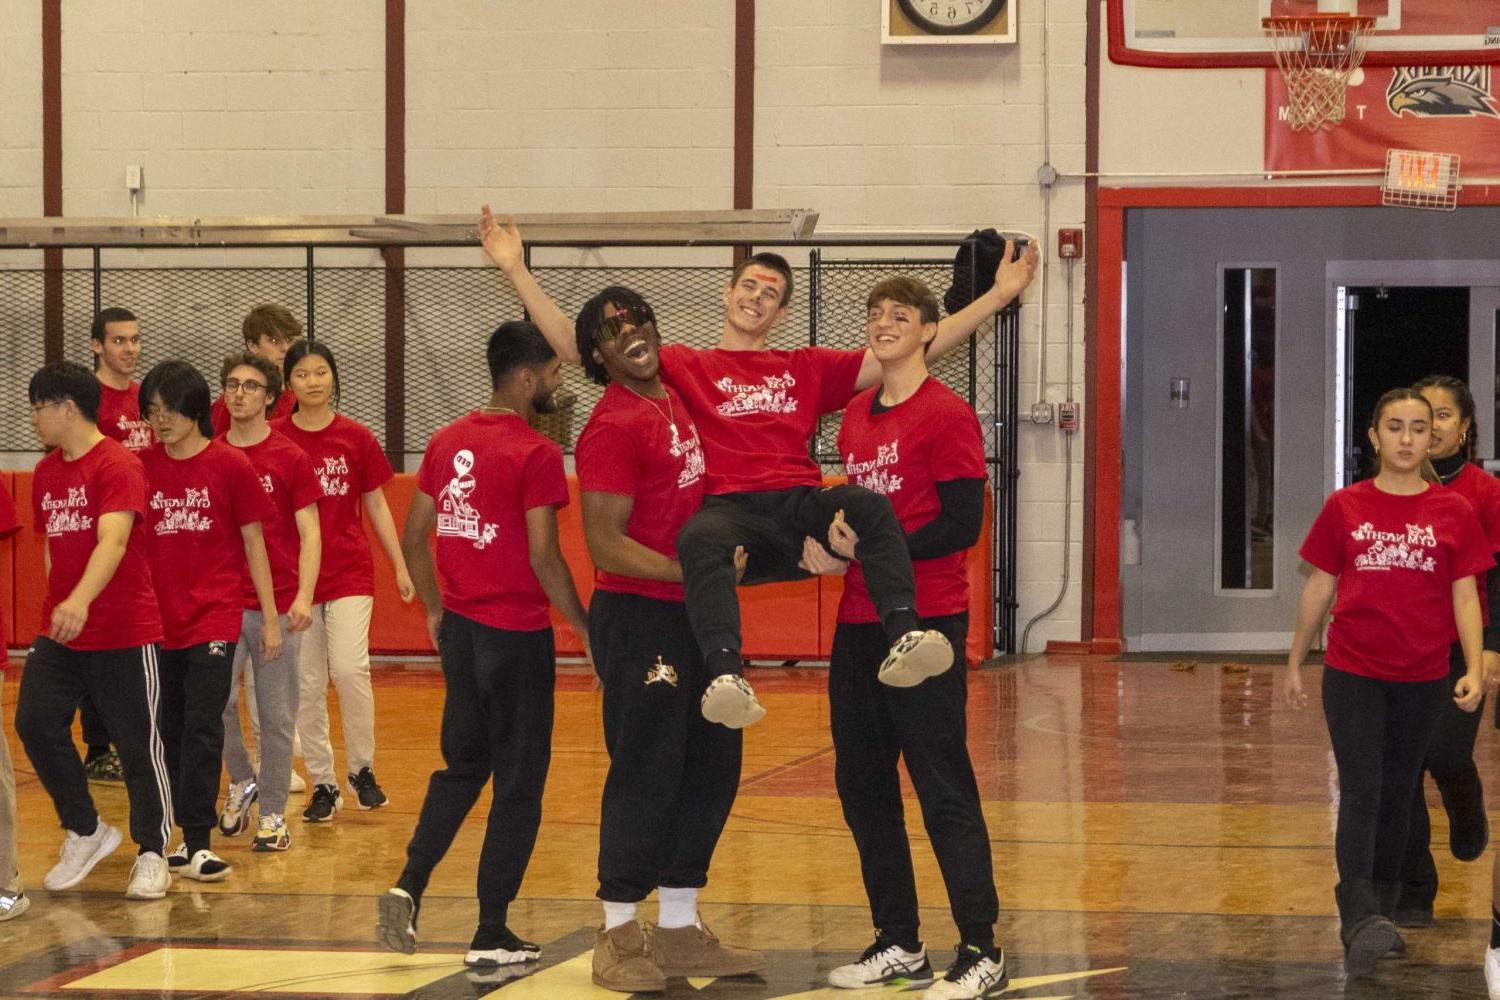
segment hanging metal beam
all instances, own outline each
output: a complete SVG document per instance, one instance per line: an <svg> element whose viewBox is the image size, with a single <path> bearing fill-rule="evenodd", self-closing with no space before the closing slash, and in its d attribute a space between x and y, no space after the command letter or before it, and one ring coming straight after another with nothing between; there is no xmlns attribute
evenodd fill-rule
<svg viewBox="0 0 1500 1000"><path fill-rule="evenodd" d="M269 246L307 245L334 246L450 246L479 242L475 215L382 215L378 216L292 216L113 218L0 218L0 248ZM528 244L585 246L598 243L677 244L740 242L763 245L805 239L814 232L819 213L804 209L767 209L763 210L516 214Z"/></svg>

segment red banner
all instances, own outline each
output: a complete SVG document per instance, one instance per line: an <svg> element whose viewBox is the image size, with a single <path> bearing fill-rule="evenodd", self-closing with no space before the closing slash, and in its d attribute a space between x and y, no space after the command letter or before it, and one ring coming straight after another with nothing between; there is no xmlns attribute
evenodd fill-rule
<svg viewBox="0 0 1500 1000"><path fill-rule="evenodd" d="M1266 71L1265 170L1300 170L1384 168L1387 149L1398 148L1459 154L1462 176L1500 176L1500 101L1492 87L1492 65L1457 67L1364 68L1357 70L1346 94L1344 122L1326 130L1294 132L1285 123L1287 90L1280 70Z"/></svg>

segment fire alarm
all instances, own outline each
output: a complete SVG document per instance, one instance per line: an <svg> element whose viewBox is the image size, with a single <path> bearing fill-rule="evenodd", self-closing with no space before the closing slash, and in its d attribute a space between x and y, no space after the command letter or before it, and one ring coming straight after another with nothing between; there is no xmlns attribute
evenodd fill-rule
<svg viewBox="0 0 1500 1000"><path fill-rule="evenodd" d="M1083 230L1079 228L1060 228L1058 232L1058 258L1063 259L1077 259L1083 257Z"/></svg>

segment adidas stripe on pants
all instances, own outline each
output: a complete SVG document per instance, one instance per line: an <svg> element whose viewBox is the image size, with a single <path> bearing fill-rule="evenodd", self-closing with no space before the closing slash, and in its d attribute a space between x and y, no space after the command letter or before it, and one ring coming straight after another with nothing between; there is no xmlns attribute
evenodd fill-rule
<svg viewBox="0 0 1500 1000"><path fill-rule="evenodd" d="M72 721L82 698L88 694L100 712L121 758L130 808L130 836L141 849L164 854L172 822L169 781L158 718L161 690L156 645L97 651L75 651L39 635L28 655L17 701L15 729L39 779L51 797L63 828L85 836L94 829L98 818L81 759L72 736Z"/></svg>

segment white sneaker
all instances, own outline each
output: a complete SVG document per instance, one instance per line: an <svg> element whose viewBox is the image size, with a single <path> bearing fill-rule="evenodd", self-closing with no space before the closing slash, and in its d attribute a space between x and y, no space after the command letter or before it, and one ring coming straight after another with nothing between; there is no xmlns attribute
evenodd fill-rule
<svg viewBox="0 0 1500 1000"><path fill-rule="evenodd" d="M908 632L899 639L879 668L878 677L880 682L893 687L913 687L930 677L942 674L952 666L954 653L950 643L942 633L934 630Z"/></svg>
<svg viewBox="0 0 1500 1000"><path fill-rule="evenodd" d="M829 973L828 982L835 987L847 989L860 989L891 985L909 988L925 986L933 982L934 974L923 947L911 953L881 936L855 962L835 968Z"/></svg>
<svg viewBox="0 0 1500 1000"><path fill-rule="evenodd" d="M936 982L923 993L923 1000L980 1000L997 997L1007 990L1009 983L1004 950L997 950L998 961L990 958L975 945L961 944L956 949L955 961L942 980Z"/></svg>
<svg viewBox="0 0 1500 1000"><path fill-rule="evenodd" d="M99 861L111 854L120 844L122 839L121 832L101 819L97 820L96 830L89 836L81 836L69 830L59 852L59 861L44 877L43 885L49 891L55 892L72 888L81 882Z"/></svg>
<svg viewBox="0 0 1500 1000"><path fill-rule="evenodd" d="M186 867L178 870L183 877L202 882L218 882L228 877L232 870L229 864L208 849L201 849L194 853Z"/></svg>
<svg viewBox="0 0 1500 1000"><path fill-rule="evenodd" d="M130 899L141 900L159 899L164 897L170 884L170 876L168 864L163 856L154 852L147 852L138 856L132 870L125 896ZM199 855L206 853L200 850Z"/></svg>
<svg viewBox="0 0 1500 1000"><path fill-rule="evenodd" d="M718 723L732 729L744 728L764 718L767 712L756 697L752 688L742 677L732 674L721 674L708 684L701 701L701 712L708 721Z"/></svg>
<svg viewBox="0 0 1500 1000"><path fill-rule="evenodd" d="M289 794L294 794L305 793L307 789L307 784L305 779L294 768L291 772L289 788Z"/></svg>
<svg viewBox="0 0 1500 1000"><path fill-rule="evenodd" d="M247 830L251 822L251 807L258 801L258 785L254 779L231 783L226 793L224 804L218 819L218 829L225 836L236 836Z"/></svg>
<svg viewBox="0 0 1500 1000"><path fill-rule="evenodd" d="M1486 950L1484 966L1484 973L1488 994L1491 1000L1500 1000L1500 948L1491 947Z"/></svg>

